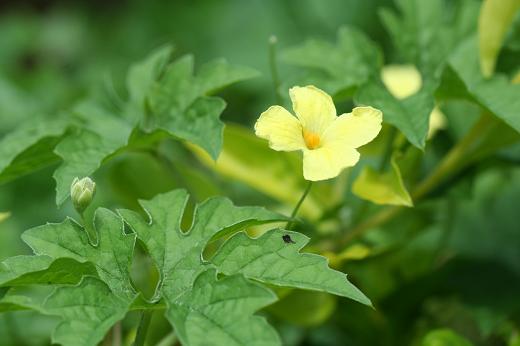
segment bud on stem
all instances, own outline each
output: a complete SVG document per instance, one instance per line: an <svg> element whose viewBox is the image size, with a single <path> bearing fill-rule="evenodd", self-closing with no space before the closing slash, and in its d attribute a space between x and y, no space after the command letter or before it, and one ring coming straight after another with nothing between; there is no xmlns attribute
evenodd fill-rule
<svg viewBox="0 0 520 346"><path fill-rule="evenodd" d="M81 179L75 177L71 185L71 189L70 192L73 205L77 212L82 215L84 211L91 203L95 193L95 189L96 185L89 177L85 177Z"/></svg>

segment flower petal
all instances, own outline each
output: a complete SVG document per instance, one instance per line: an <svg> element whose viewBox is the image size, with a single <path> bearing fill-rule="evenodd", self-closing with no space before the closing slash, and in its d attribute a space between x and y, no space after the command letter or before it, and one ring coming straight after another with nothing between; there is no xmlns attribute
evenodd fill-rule
<svg viewBox="0 0 520 346"><path fill-rule="evenodd" d="M354 166L358 161L360 155L358 151L350 147L344 145L340 142L335 142L313 150L304 150L303 163L303 168L304 178L307 180L316 181L329 179L338 176L344 168Z"/></svg>
<svg viewBox="0 0 520 346"><path fill-rule="evenodd" d="M269 145L273 150L282 151L292 151L302 149L305 147L302 131L302 127L299 121L284 108L280 106L271 106L270 108L261 114L255 125L255 132L258 137L266 139L269 141Z"/></svg>
<svg viewBox="0 0 520 346"><path fill-rule="evenodd" d="M323 135L322 140L323 145L333 142L340 142L353 148L357 148L371 141L377 136L381 129L382 117L382 112L379 110L372 107L355 107L351 113L341 115L329 126Z"/></svg>
<svg viewBox="0 0 520 346"><path fill-rule="evenodd" d="M317 135L321 135L329 125L333 122L336 117L336 110L331 97L323 91L313 86L308 86L302 87L296 86L288 90L292 101L294 111L299 119L304 129Z"/></svg>
<svg viewBox="0 0 520 346"><path fill-rule="evenodd" d="M381 79L388 90L396 99L404 99L416 93L421 89L422 83L422 78L420 73L414 65L386 65L381 72Z"/></svg>
<svg viewBox="0 0 520 346"><path fill-rule="evenodd" d="M427 137L429 139L433 138L433 137L437 131L445 128L446 127L446 123L447 121L445 116L442 112L439 107L435 106L432 111L430 115L429 123L429 127Z"/></svg>

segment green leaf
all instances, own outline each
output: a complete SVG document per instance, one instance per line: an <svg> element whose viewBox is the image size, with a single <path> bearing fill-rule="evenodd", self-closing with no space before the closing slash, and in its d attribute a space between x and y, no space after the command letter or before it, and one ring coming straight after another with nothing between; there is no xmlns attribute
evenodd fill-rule
<svg viewBox="0 0 520 346"><path fill-rule="evenodd" d="M42 112L42 105L37 99L21 88L13 81L5 77L4 73L7 72L5 69L0 75L0 133L3 133L12 129L29 118L33 120L34 115Z"/></svg>
<svg viewBox="0 0 520 346"><path fill-rule="evenodd" d="M33 287L29 288L21 287L16 287L8 289L4 296L0 291L0 312L4 312L22 310L34 310L43 313L42 308L44 301L49 295L51 287L49 286L44 287L40 286L38 287Z"/></svg>
<svg viewBox="0 0 520 346"><path fill-rule="evenodd" d="M103 109L96 104L87 102L79 105L75 111L76 115L80 121L84 122L83 126L63 139L55 148L55 153L63 159L63 162L54 173L54 178L56 181L56 202L59 206L68 198L71 184L75 177L83 177L88 176L95 172L101 165L106 160L117 151L126 145L132 129L130 125L126 122Z"/></svg>
<svg viewBox="0 0 520 346"><path fill-rule="evenodd" d="M223 59L204 65L198 74L194 76L194 61L190 54L177 60L168 66L163 75L149 92L149 108L152 125L151 129L155 128L164 129L172 135L196 144L203 147L215 160L219 154L222 142L223 123L220 121L219 117L225 107L225 103L221 98L207 97L210 93L230 84L257 76L257 72L251 69L243 67L233 67L227 64Z"/></svg>
<svg viewBox="0 0 520 346"><path fill-rule="evenodd" d="M98 275L110 288L114 292L127 298L135 295L129 276L129 267L131 262L135 241L135 234L124 234L122 221L118 216L106 209L101 208L96 211L94 219L98 235L98 245L94 246L90 244L87 233L70 218L61 223L55 224L48 224L31 229L23 233L22 238L33 250L35 254L48 256L54 259L63 258L70 258L82 263L89 262L95 265Z"/></svg>
<svg viewBox="0 0 520 346"><path fill-rule="evenodd" d="M422 341L422 346L469 346L473 345L472 343L452 330L450 329L437 329L432 331L428 332Z"/></svg>
<svg viewBox="0 0 520 346"><path fill-rule="evenodd" d="M58 224L48 224L28 230L22 235L22 239L29 245L38 256L28 259L25 268L18 262L15 271L16 276L26 271L32 272L19 276L18 280L42 281L46 278L56 280L55 285L60 280L77 281L77 276L82 275L83 279L77 286L65 286L59 288L44 301L41 311L46 314L62 316L63 322L56 328L52 341L66 345L96 345L115 322L123 318L137 295L132 285L129 273L135 242L135 234L124 234L122 221L118 216L106 209L97 209L93 220L98 234L98 244L94 246L90 244L86 231L69 218ZM45 257L55 260L45 269L45 261L50 262ZM101 279L83 275L94 274ZM67 276L63 276L63 271L71 272Z"/></svg>
<svg viewBox="0 0 520 346"><path fill-rule="evenodd" d="M152 258L157 265L161 274L161 290L166 296L173 299L191 286L195 277L207 268L201 261L201 254L210 240L227 235L250 226L288 219L283 216L259 207L235 207L230 200L220 197L211 198L197 206L194 216L194 220L191 229L185 234L181 231L180 224L188 197L187 192L183 190L175 190L168 193L158 195L149 201L139 201L149 216L150 220L144 220L135 212L128 210L119 211L125 221L134 229L139 239L143 241Z"/></svg>
<svg viewBox="0 0 520 346"><path fill-rule="evenodd" d="M231 65L224 59L217 59L203 65L202 65L196 77L196 81L198 85L199 91L202 95L210 95L218 91L223 88L235 83L248 79L257 77L260 75L258 71L244 66L235 66Z"/></svg>
<svg viewBox="0 0 520 346"><path fill-rule="evenodd" d="M195 146L188 146L204 164L224 176L241 181L267 195L290 205L296 204L302 192L305 188L305 181L302 174L301 160L296 153L276 152L269 148L267 142L255 136L250 130L235 124L226 124L223 147L218 159L214 161L207 153ZM311 193L302 204L301 210L302 214L314 219L319 217L326 206L336 203L329 193L325 201L319 200Z"/></svg>
<svg viewBox="0 0 520 346"><path fill-rule="evenodd" d="M393 154L391 160L391 169L385 172L379 172L369 166L365 166L354 182L352 188L352 192L359 197L370 201L377 204L388 205L394 205L413 206L412 200L404 184L402 177L400 168L397 162L397 155Z"/></svg>
<svg viewBox="0 0 520 346"><path fill-rule="evenodd" d="M203 65L198 74L193 77L193 58L189 55L170 64L172 48L167 46L158 50L142 62L136 64L130 68L127 79L127 85L129 93L129 101L124 107L125 118L116 115L93 102L88 101L81 104L73 111L79 123L75 131L69 135L56 146L55 153L63 159L63 163L54 174L57 186L56 202L60 206L68 197L70 185L74 178L91 175L105 162L117 154L138 144L131 141L143 141L143 138L135 138L131 135L135 125L140 121L147 133L140 137L154 137L158 129L166 130L168 134L198 144L210 153L213 158L217 157L221 147L223 124L219 118L226 105L222 99L207 96L217 90L235 82L257 76L257 71L244 67L232 67L222 59Z"/></svg>
<svg viewBox="0 0 520 346"><path fill-rule="evenodd" d="M54 260L50 257L46 256L17 256L9 258L0 264L0 287L5 286L12 286L35 285L39 284L48 285L71 284L76 284L81 280L82 276L87 275L96 276L95 268L89 263L81 263L69 258L61 258Z"/></svg>
<svg viewBox="0 0 520 346"><path fill-rule="evenodd" d="M279 229L268 232L256 239L251 238L242 232L235 235L222 246L210 261L224 274L229 275L242 274L246 277L273 285L291 287L326 292L353 299L363 304L371 305L370 300L358 289L348 281L345 274L327 267L327 258L314 254L298 252L308 243L309 238L302 234ZM283 238L288 234L294 243L286 243Z"/></svg>
<svg viewBox="0 0 520 346"><path fill-rule="evenodd" d="M397 99L378 81L372 81L361 86L355 96L355 102L359 105L369 105L382 110L384 121L397 127L413 145L422 150L425 146L429 125L429 118L434 106L434 102L433 93L436 87L437 83L426 81L420 90L415 94L402 100Z"/></svg>
<svg viewBox="0 0 520 346"><path fill-rule="evenodd" d="M189 231L183 232L180 226L188 196L185 190L175 190L170 192L158 195L149 201L140 201L150 220L145 220L135 212L127 210L118 211L144 244L147 250L159 269L161 279L157 289L155 300L159 299L159 295L165 298L168 307L166 314L176 329L182 336L186 342L192 338L195 345L200 343L198 332L195 325L187 323L193 327L184 327L184 319L175 317L187 303L193 304L193 308L204 301L211 299L211 292L207 290L190 292L200 274L208 270L210 265L202 259L202 254L207 244L213 239L227 235L250 226L283 220L287 220L283 216L258 207L235 207L228 199L220 197L211 198L196 207L193 223ZM219 335L224 335L217 325L213 325L212 329L204 332ZM233 335L237 332L231 324L224 324L226 333ZM230 279L217 284L227 288L227 283L242 279ZM205 325L204 317L193 313L198 322ZM188 302L188 297L197 296L200 301ZM230 290L229 294L241 294L240 289L236 292ZM246 316L254 311L243 310ZM263 329L254 322L253 327ZM202 282L208 279L202 274ZM221 314L227 315L227 308ZM214 272L210 276L214 279Z"/></svg>
<svg viewBox="0 0 520 346"><path fill-rule="evenodd" d="M392 39L397 51L405 63L411 63L417 66L424 76L432 78L440 71L450 53L460 41L467 37L474 31L479 3L471 0L457 1L449 10L444 0L433 0L425 2L420 0L398 0L397 5L399 12L384 8L379 11L381 19Z"/></svg>
<svg viewBox="0 0 520 346"><path fill-rule="evenodd" d="M494 73L496 61L506 35L514 19L516 14L520 8L520 0L485 0L482 4L479 19L479 42L480 64L481 70L484 77L490 77Z"/></svg>
<svg viewBox="0 0 520 346"><path fill-rule="evenodd" d="M144 108L147 94L166 67L170 60L174 49L172 46L167 45L158 49L150 54L146 59L131 66L127 75L126 85L129 93L130 103L139 108Z"/></svg>
<svg viewBox="0 0 520 346"><path fill-rule="evenodd" d="M209 269L199 274L194 281L192 289L184 293L175 300L175 308L168 310L166 316L176 327L176 334L184 345L190 345L282 345L276 332L267 322L264 318L257 316L252 316L254 312L275 301L276 297L271 291L257 284L252 283L238 275L226 277L218 280L215 269Z"/></svg>
<svg viewBox="0 0 520 346"><path fill-rule="evenodd" d="M0 298L0 313L4 312L15 311L25 310L29 310L33 309L33 300L25 295L17 295L13 294L11 295L9 291L4 297Z"/></svg>
<svg viewBox="0 0 520 346"><path fill-rule="evenodd" d="M173 115L164 121L161 126L165 127L171 133L176 136L198 145L205 149L209 153L213 159L217 158L221 150L224 124L219 118L226 105L222 99L214 97L200 97L184 110L183 116Z"/></svg>
<svg viewBox="0 0 520 346"><path fill-rule="evenodd" d="M473 38L463 43L450 59L450 64L456 74L464 84L467 92L473 100L502 120L507 124L517 131L520 132L520 100L520 84L512 84L506 76L502 75L497 75L487 79L484 79L480 72L478 57L478 51L476 38Z"/></svg>
<svg viewBox="0 0 520 346"><path fill-rule="evenodd" d="M58 288L45 302L42 308L45 314L61 316L63 320L56 328L52 336L53 343L59 343L65 345L70 345L87 346L96 345L100 342L111 327L118 321L124 318L132 301L113 294L108 286L98 279L90 277L85 277L77 286L67 287L68 286Z"/></svg>
<svg viewBox="0 0 520 346"><path fill-rule="evenodd" d="M35 171L51 164L57 161L58 157L53 153L53 149L59 141L62 134L66 131L67 123L62 120L45 120L36 118L36 119L21 125L16 129L5 136L0 141L0 183L5 182Z"/></svg>
<svg viewBox="0 0 520 346"><path fill-rule="evenodd" d="M333 95L362 84L371 76L375 75L382 62L381 53L371 40L362 32L353 28L344 27L339 29L336 44L321 40L309 40L299 46L286 49L282 54L282 59L286 62L293 65L306 68L311 72L320 72L321 74L311 74L308 83L319 85L322 88Z"/></svg>

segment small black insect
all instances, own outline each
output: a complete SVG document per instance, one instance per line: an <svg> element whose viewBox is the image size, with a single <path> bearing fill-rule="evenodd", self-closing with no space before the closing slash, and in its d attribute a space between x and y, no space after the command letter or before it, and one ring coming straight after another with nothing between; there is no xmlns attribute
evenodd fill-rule
<svg viewBox="0 0 520 346"><path fill-rule="evenodd" d="M295 244L296 244L296 242L292 240L289 234L286 234L282 236L283 241L288 244L290 243Z"/></svg>

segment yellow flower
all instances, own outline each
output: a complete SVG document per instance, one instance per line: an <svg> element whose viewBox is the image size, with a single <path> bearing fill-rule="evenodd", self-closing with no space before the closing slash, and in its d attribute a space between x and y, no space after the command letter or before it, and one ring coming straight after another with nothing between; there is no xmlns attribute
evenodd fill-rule
<svg viewBox="0 0 520 346"><path fill-rule="evenodd" d="M358 162L360 153L355 149L373 140L381 130L382 112L372 107L357 107L350 113L337 116L335 107L331 97L323 91L313 86L302 87L296 86L289 90L296 118L282 106L273 106L261 114L255 125L255 132L257 136L268 140L271 148L278 151L288 151L303 150L303 173L305 179L313 181L324 180L336 177L344 168L353 166Z"/></svg>

